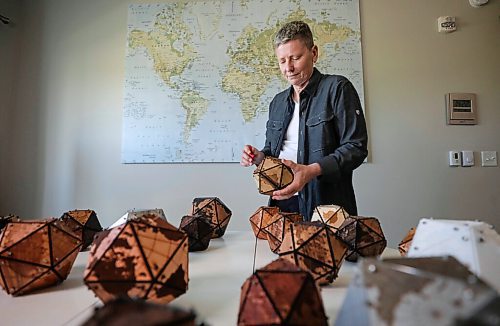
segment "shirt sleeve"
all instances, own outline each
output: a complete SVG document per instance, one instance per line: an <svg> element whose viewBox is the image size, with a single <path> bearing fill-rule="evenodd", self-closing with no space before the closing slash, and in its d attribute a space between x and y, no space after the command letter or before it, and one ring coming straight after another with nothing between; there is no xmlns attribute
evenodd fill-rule
<svg viewBox="0 0 500 326"><path fill-rule="evenodd" d="M261 150L264 154L266 156L271 156L272 153L271 148L271 141L273 137L272 131L269 128L269 119L268 122L266 124L266 138L264 146Z"/></svg>
<svg viewBox="0 0 500 326"><path fill-rule="evenodd" d="M318 178L326 178L330 181L334 182L342 177L343 173L350 173L362 164L368 154L367 146L368 138L366 124L359 97L352 83L345 78L336 89L336 93L333 99L333 105L335 116L335 125L336 131L339 137L339 147L331 154L320 159L318 163L321 167L322 175Z"/></svg>
<svg viewBox="0 0 500 326"><path fill-rule="evenodd" d="M268 110L269 114L268 116L268 120L266 124L266 137L264 146L261 150L265 155L266 156L272 156L272 144L277 142L277 138L279 137L279 133L281 129L276 129L276 128L275 124L273 127L273 112L276 99L274 98L269 105Z"/></svg>

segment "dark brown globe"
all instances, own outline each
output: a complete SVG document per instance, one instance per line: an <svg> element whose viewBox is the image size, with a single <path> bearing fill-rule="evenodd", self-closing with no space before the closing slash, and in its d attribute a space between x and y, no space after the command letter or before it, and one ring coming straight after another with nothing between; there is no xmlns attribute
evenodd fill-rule
<svg viewBox="0 0 500 326"><path fill-rule="evenodd" d="M208 248L211 238L213 230L212 225L208 219L208 218L202 215L187 215L182 217L179 229L183 231L188 235L189 249L190 252L201 251L205 250Z"/></svg>
<svg viewBox="0 0 500 326"><path fill-rule="evenodd" d="M238 325L327 325L327 320L320 292L311 275L306 271L283 259L279 258L256 272L245 281L241 290L240 303L238 317Z"/></svg>
<svg viewBox="0 0 500 326"><path fill-rule="evenodd" d="M92 210L73 210L64 213L60 218L61 222L66 224L81 236L82 242L82 246L81 250L84 250L88 248L92 242L95 234L103 230L103 229L98 219L96 212Z"/></svg>
<svg viewBox="0 0 500 326"><path fill-rule="evenodd" d="M205 216L210 222L212 226L212 238L218 238L223 236L226 230L233 212L217 197L202 197L200 198L194 198L192 203L192 207L191 211L189 215L198 215Z"/></svg>
<svg viewBox="0 0 500 326"><path fill-rule="evenodd" d="M346 260L353 262L357 261L358 257L372 257L381 255L386 247L387 243L379 221L374 217L349 216L340 227L337 232L340 238L347 244L349 249L346 258Z"/></svg>

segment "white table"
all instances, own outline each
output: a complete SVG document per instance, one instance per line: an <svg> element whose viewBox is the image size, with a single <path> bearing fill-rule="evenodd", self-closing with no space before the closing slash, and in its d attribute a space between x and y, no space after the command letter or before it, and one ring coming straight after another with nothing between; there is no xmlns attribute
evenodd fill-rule
<svg viewBox="0 0 500 326"><path fill-rule="evenodd" d="M189 287L187 292L172 302L173 305L194 310L199 320L214 326L227 325L236 325L238 312L241 286L252 273L255 241L254 233L229 231L221 238L211 240L208 250L189 254ZM87 262L88 252L82 252L78 256L68 277L62 284L24 296L13 297L4 292L0 293L0 313L2 325L80 325L92 315L95 307L102 305L100 301L83 283L83 273ZM356 264L345 261L342 266L338 278L330 285L321 288L326 313L329 318L329 323L333 324L340 309ZM267 241L258 239L256 255L256 268L260 268L279 257L269 250ZM397 250L386 248L383 257L399 257Z"/></svg>

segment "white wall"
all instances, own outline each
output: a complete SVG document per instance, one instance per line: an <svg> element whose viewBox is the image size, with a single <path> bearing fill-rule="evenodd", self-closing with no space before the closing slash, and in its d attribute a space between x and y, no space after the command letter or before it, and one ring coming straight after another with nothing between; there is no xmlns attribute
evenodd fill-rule
<svg viewBox="0 0 500 326"><path fill-rule="evenodd" d="M481 8L472 8L467 0L385 1L373 1L363 0L362 5L363 56L372 161L361 168L356 175L356 187L361 213L380 217L392 243L402 238L405 229L417 223L418 217L431 216L440 218L481 219L500 227L500 171L498 167L484 168L478 163L480 150L500 150L500 25L499 14L500 2L496 0ZM478 95L479 121L477 126L449 126L445 124L444 94L450 92L472 92ZM447 166L447 151L456 149L476 151L476 166L469 168L451 168ZM437 33L437 18L444 15L457 16L458 31L450 34Z"/></svg>
<svg viewBox="0 0 500 326"><path fill-rule="evenodd" d="M18 33L22 34L16 59L10 59L19 73L1 71L0 82L14 78L18 82L13 94L16 105L0 111L3 126L7 128L8 145L2 144L2 179L0 198L0 214L15 213L25 218L56 216L69 209L88 208L96 210L103 224L107 226L129 208L162 207L175 225L188 210L193 197L213 195L221 198L234 212L229 229L249 229L248 218L257 207L266 203L266 198L257 193L250 170L235 164L198 164L122 165L120 159L125 49L128 2L117 0L30 0L22 0L20 6ZM391 245L397 244L408 228L415 225L422 216L481 219L500 227L500 171L498 167L448 168L446 154L451 149L484 150L500 150L500 64L500 45L499 0L492 0L483 8L472 8L466 0L437 0L415 1L381 0L375 1L361 0L366 112L369 125L371 154L369 161L356 171L355 180L360 215L379 217ZM446 126L444 111L444 93L458 91L478 93L479 124L475 126ZM436 18L443 15L457 15L458 31L450 34L438 34ZM0 9L13 4L11 0L0 0ZM9 39L3 46L16 46L16 40ZM0 40L6 38L4 28L0 28ZM0 96L11 94L2 89Z"/></svg>
<svg viewBox="0 0 500 326"><path fill-rule="evenodd" d="M9 133L10 132L9 123L11 112L15 111L16 104L15 101L15 89L17 73L20 31L18 24L12 22L7 25L0 23L0 206L4 207L4 196L3 192L7 190L6 180L7 160L9 160L9 150L8 150L10 138ZM21 6L20 2L14 1L0 1L0 14L11 19L19 17ZM0 212L1 215L3 211L0 207Z"/></svg>

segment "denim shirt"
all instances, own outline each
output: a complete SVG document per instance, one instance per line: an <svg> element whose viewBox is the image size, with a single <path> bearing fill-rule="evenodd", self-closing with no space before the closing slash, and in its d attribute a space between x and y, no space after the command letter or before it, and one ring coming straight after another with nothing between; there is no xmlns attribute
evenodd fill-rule
<svg viewBox="0 0 500 326"><path fill-rule="evenodd" d="M357 215L356 201L352 181L353 170L360 166L368 154L367 147L368 139L366 125L358 94L349 80L342 76L322 74L315 68L307 86L300 94L299 137L297 163L306 165L316 163L320 165L322 173L319 177L312 179L299 193L299 201L300 213L309 221L316 206L333 204L343 206L350 215ZM278 157L283 144L284 138L294 110L294 104L292 99L293 86L276 95L269 105L269 118L266 125L266 141L262 152L266 155Z"/></svg>

